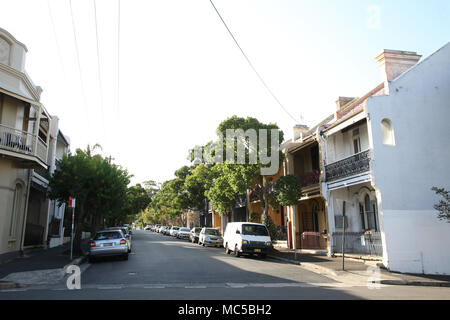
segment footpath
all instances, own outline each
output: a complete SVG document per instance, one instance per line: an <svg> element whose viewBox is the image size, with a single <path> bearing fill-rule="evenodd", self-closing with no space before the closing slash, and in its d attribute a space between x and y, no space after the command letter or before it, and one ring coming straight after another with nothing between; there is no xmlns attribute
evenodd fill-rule
<svg viewBox="0 0 450 320"><path fill-rule="evenodd" d="M0 290L23 287L32 285L55 284L61 281L67 275L66 271L68 266L73 265L81 265L85 260L85 256L77 257L73 257L72 262L70 259L70 242L60 246L48 249L38 249L34 251L26 251L22 256L4 263L0 264ZM82 247L85 252L87 244L84 240Z"/></svg>
<svg viewBox="0 0 450 320"><path fill-rule="evenodd" d="M336 281L348 284L365 286L369 284L402 285L445 287L450 287L450 276L446 275L437 275L407 274L387 271L382 265L380 261L370 259L364 260L344 257L344 271L343 269L342 256L338 257L328 257L324 252L318 251L317 252L311 251L307 253L297 250L297 254L292 250L284 248L274 248L267 256L271 258L299 265L305 269L331 278Z"/></svg>

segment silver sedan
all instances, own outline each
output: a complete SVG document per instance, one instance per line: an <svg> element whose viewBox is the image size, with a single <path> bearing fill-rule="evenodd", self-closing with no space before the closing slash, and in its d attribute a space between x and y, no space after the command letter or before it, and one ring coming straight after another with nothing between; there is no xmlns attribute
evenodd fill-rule
<svg viewBox="0 0 450 320"><path fill-rule="evenodd" d="M96 233L89 243L89 248L88 259L91 263L95 258L101 257L120 256L125 260L128 260L128 251L129 249L127 241L122 231L120 230L104 230Z"/></svg>

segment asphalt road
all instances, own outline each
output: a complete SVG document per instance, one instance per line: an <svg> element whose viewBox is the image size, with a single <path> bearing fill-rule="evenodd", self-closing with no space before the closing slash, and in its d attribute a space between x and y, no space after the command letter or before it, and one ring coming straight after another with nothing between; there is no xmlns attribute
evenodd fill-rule
<svg viewBox="0 0 450 320"><path fill-rule="evenodd" d="M223 248L206 247L147 231L135 231L133 235L133 245L129 260L110 259L82 265L81 290L68 290L65 284L4 290L0 290L0 300L13 299L156 299L173 300L177 299L202 300L243 300L335 299L450 299L450 288L399 286L383 286L379 289L370 289L364 286L353 286L340 283L321 275L305 270L298 266L274 260L226 255Z"/></svg>

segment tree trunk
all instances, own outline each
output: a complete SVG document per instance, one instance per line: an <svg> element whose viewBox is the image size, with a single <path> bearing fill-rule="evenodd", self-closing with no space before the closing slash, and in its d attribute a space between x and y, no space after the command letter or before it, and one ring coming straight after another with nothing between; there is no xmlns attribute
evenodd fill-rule
<svg viewBox="0 0 450 320"><path fill-rule="evenodd" d="M73 244L73 250L74 256L79 256L83 255L81 247L82 239L82 229L83 223L85 216L84 204L82 203L81 203L79 208L81 209L78 212L78 216L75 217L75 221L76 221Z"/></svg>
<svg viewBox="0 0 450 320"><path fill-rule="evenodd" d="M262 184L261 182L262 187L260 195L261 206L262 208L261 222L264 224L267 219L268 213L268 201L267 192L266 188L267 188L266 180L264 176L262 176Z"/></svg>

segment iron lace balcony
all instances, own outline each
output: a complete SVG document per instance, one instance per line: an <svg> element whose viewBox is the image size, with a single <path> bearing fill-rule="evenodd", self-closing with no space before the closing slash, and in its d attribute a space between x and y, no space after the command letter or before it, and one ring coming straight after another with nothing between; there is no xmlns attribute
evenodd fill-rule
<svg viewBox="0 0 450 320"><path fill-rule="evenodd" d="M327 182L349 177L362 173L370 171L370 162L372 155L371 149L367 150L356 154L325 166L326 178Z"/></svg>
<svg viewBox="0 0 450 320"><path fill-rule="evenodd" d="M41 138L27 132L23 131L0 124L0 149L8 151L15 157L20 158L24 160L31 159L34 157L38 158L44 165L47 161L47 154L48 150L46 144Z"/></svg>

